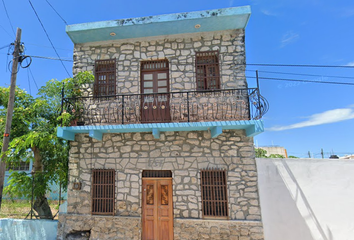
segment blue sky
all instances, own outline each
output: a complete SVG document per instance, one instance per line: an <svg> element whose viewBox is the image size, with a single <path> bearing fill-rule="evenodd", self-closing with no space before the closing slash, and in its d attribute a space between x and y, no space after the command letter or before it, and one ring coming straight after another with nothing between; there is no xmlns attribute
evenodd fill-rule
<svg viewBox="0 0 354 240"><path fill-rule="evenodd" d="M323 82L354 83L354 33L353 29L354 19L354 2L348 0L342 1L320 0L252 0L248 1L226 0L196 0L162 1L158 0L144 1L107 1L77 0L71 1L31 0L50 38L62 59L71 61L73 45L65 32L65 23L53 10L48 3L49 2L69 25L71 24L192 11L251 5L252 14L246 30L246 55L248 64L322 65L329 66L353 66L352 68L326 67L292 67L248 65L246 74L251 88L255 86L255 70L259 70L261 94L269 100L270 108L263 120L267 131L255 138L255 144L259 146L279 145L285 147L290 155L306 158L309 150L313 156L319 158L322 147L327 158L332 153L340 155L354 154L353 134L354 114L353 85L296 82L279 80L271 80L266 78L304 80ZM22 27L22 40L25 44L27 55L58 58L28 1L17 1L3 0L0 4L0 49L14 41L15 37L4 8L5 3L13 28ZM64 61L65 69L60 61L38 58L34 58L29 69L19 69L17 84L32 94L36 94L38 88L51 78L62 79L68 77L67 71L71 74L72 62ZM5 86L10 84L10 73L7 69L7 65L11 58L6 47L0 50L0 85Z"/></svg>

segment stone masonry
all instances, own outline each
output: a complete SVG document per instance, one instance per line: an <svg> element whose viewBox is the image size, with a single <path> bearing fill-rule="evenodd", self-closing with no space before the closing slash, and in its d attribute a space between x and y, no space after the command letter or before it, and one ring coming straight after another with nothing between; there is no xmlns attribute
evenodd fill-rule
<svg viewBox="0 0 354 240"><path fill-rule="evenodd" d="M204 51L219 50L219 60L221 80L221 89L246 88L247 84L245 76L245 37L243 29L179 35L173 35L161 37L152 37L140 39L126 39L118 41L81 44L75 44L74 49L74 59L73 74L83 71L94 71L95 60L104 59L116 59L117 63L117 94L135 94L140 93L140 61L146 60L163 59L168 59L170 66L169 65L170 91L172 92L196 90L195 71L195 52L200 51ZM92 94L91 90L88 95Z"/></svg>
<svg viewBox="0 0 354 240"><path fill-rule="evenodd" d="M183 237L184 228L196 228L195 231L201 234L197 239L217 239L211 236L223 231L229 238L223 237L218 239L234 239L245 240L263 239L260 209L257 184L257 174L254 156L253 139L245 136L244 130L227 130L215 138L211 138L208 131L182 132L167 132L161 133L160 139L154 139L151 133L104 134L102 143L84 134L76 134L76 140L71 145L69 163L68 212L62 217L58 233L60 240L67 233L80 230L85 226L91 226L97 217L91 215L91 169L116 169L116 200L115 217L100 217L114 220L119 223L121 217L130 217L128 221L138 218L140 223L141 210L142 170L171 170L173 181L174 230L176 239L188 239ZM203 223L201 209L200 169L211 168L225 169L227 173L227 185L230 221L220 220L216 231L214 225ZM247 228L247 234L231 230L225 230L228 225L240 225L237 229L243 229L242 225L250 223L253 227ZM96 227L90 229L92 239L102 239L93 237L99 235L102 230ZM177 219L193 219L201 221L193 227L193 222L187 224ZM82 190L72 190L73 182L82 182ZM71 221L76 217L83 221ZM131 239L118 237L114 239ZM141 233L134 233L139 237ZM207 231L201 230L211 228ZM125 226L124 229L132 226ZM138 228L140 232L140 224Z"/></svg>

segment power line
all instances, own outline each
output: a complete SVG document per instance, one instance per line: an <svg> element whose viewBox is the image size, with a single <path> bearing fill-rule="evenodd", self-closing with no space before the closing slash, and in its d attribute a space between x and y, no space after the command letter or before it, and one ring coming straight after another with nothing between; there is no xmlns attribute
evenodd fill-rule
<svg viewBox="0 0 354 240"><path fill-rule="evenodd" d="M350 66L336 65L315 65L297 64L265 64L259 63L261 64L255 63L257 64L251 64L247 63L244 65L255 66L262 66L279 67L308 67L325 68L354 68L354 66Z"/></svg>
<svg viewBox="0 0 354 240"><path fill-rule="evenodd" d="M59 58L61 59L53 57L38 56L26 55L26 56L34 58L38 58L52 60L63 61L72 62L74 61L69 59L65 59ZM0 53L0 54L9 55L11 54L8 53Z"/></svg>
<svg viewBox="0 0 354 240"><path fill-rule="evenodd" d="M30 68L28 68L28 69L30 73L30 75L31 75L37 89L37 92L39 90L38 86L32 72Z"/></svg>
<svg viewBox="0 0 354 240"><path fill-rule="evenodd" d="M13 38L13 36L11 36L9 32L1 25L0 26L10 37L11 38Z"/></svg>
<svg viewBox="0 0 354 240"><path fill-rule="evenodd" d="M47 59L51 60L55 60L64 61L73 62L73 60L58 58L51 57L37 56L31 56L29 57L38 58Z"/></svg>
<svg viewBox="0 0 354 240"><path fill-rule="evenodd" d="M301 82L318 83L327 84L331 84L348 85L353 85L354 87L354 83L343 82L339 82L323 81L305 80L292 79L282 78L275 78L259 77L259 79L271 80L282 81L288 81ZM248 78L255 78L257 77L249 76L245 76Z"/></svg>
<svg viewBox="0 0 354 240"><path fill-rule="evenodd" d="M29 73L29 68L27 68L27 75L28 79L29 89L30 95L32 95L31 91L31 87Z"/></svg>
<svg viewBox="0 0 354 240"><path fill-rule="evenodd" d="M16 35L14 29L14 28L10 19L6 6L4 0L2 0L2 1L6 14L7 17L11 26L12 30L14 34L15 37Z"/></svg>
<svg viewBox="0 0 354 240"><path fill-rule="evenodd" d="M67 23L56 10L48 1L48 0L45 1L50 5L50 6L57 14L63 21L65 24L65 25L69 25Z"/></svg>
<svg viewBox="0 0 354 240"><path fill-rule="evenodd" d="M0 47L0 50L6 48L10 46L10 44L8 44L2 47Z"/></svg>
<svg viewBox="0 0 354 240"><path fill-rule="evenodd" d="M57 51L48 34L45 28L36 11L31 1L32 0L28 0L35 14L43 29L46 35L54 50L62 65L67 73L70 78L71 76L66 68Z"/></svg>
<svg viewBox="0 0 354 240"><path fill-rule="evenodd" d="M27 42L26 45L30 45L39 47L48 48L53 48L51 46L47 46L41 45L30 43ZM68 51L72 51L72 49L58 48L56 48L56 49Z"/></svg>
<svg viewBox="0 0 354 240"><path fill-rule="evenodd" d="M354 79L354 77L337 76L322 75L310 74L293 73L280 72L268 71L257 71L260 73L271 73L276 74L293 75L305 76L320 77L337 78L350 79ZM245 70L251 72L256 72L256 70Z"/></svg>

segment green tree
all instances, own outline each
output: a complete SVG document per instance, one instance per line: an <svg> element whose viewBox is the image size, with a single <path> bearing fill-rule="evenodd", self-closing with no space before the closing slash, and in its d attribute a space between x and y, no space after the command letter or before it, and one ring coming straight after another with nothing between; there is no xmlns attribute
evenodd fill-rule
<svg viewBox="0 0 354 240"><path fill-rule="evenodd" d="M286 157L280 154L270 154L268 158L284 158Z"/></svg>
<svg viewBox="0 0 354 240"><path fill-rule="evenodd" d="M256 148L255 151L256 158L267 158L266 153L267 155L267 151L265 150L260 148Z"/></svg>
<svg viewBox="0 0 354 240"><path fill-rule="evenodd" d="M32 183L34 186L34 209L41 218L52 218L52 214L45 196L46 191L49 191L49 183L61 183L65 189L67 185L68 159L69 146L68 142L56 136L57 128L64 121L71 117L70 113L60 115L61 111L61 103L62 89L64 86L64 97L77 97L81 95L79 87L83 84L93 82L93 75L87 72L77 74L74 78L65 79L61 81L53 80L48 81L45 86L41 87L38 93L38 97L34 98L19 88L16 89L15 104L10 140L9 149L6 153L0 153L7 155L7 163L15 165L24 159L33 159L33 183L32 182L32 177L23 172L11 172L9 184L5 189L5 193L13 197L24 197L29 199L31 197ZM9 88L0 87L0 131L3 135L4 130L7 104L9 93Z"/></svg>

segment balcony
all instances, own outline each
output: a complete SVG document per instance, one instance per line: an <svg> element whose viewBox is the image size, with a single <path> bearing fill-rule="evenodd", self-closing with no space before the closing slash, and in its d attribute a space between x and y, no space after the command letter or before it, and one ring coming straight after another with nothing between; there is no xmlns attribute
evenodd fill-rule
<svg viewBox="0 0 354 240"><path fill-rule="evenodd" d="M100 139L105 132L127 132L152 131L154 136L158 138L160 131L212 130L212 135L217 136L224 129L246 129L254 125L260 124L259 121L268 109L268 103L259 93L258 88L251 88L247 89L233 89L206 91L172 92L164 93L119 95L99 97L85 97L74 99L63 99L63 110L78 115L78 121L81 126L73 127L64 127L60 129L62 138L64 131L74 133L80 133L89 132L94 137ZM260 126L262 132L263 130L263 125Z"/></svg>

